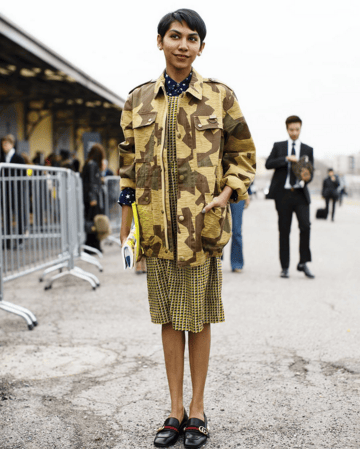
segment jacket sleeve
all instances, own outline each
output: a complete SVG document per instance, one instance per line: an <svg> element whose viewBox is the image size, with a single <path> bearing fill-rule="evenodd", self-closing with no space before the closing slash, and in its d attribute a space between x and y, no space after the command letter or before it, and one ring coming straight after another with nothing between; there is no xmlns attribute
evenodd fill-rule
<svg viewBox="0 0 360 449"><path fill-rule="evenodd" d="M120 189L122 190L127 187L135 189L135 155L134 134L132 120L132 94L130 94L124 106L121 119L121 126L124 134L125 140L119 144L119 152L120 182Z"/></svg>
<svg viewBox="0 0 360 449"><path fill-rule="evenodd" d="M288 163L285 157L281 156L279 157L277 153L278 153L276 143L275 143L271 152L267 160L266 159L265 167L268 169L275 169L283 167L287 167Z"/></svg>
<svg viewBox="0 0 360 449"><path fill-rule="evenodd" d="M321 195L323 196L321 197L325 197L326 183L326 177L323 181L322 191Z"/></svg>
<svg viewBox="0 0 360 449"><path fill-rule="evenodd" d="M224 116L223 121L225 142L222 160L223 176L220 183L221 190L227 185L237 192L237 200L235 194L229 202L237 202L248 197L247 190L254 179L256 168L256 153L255 146L248 127L239 105L233 92L226 90L226 97L223 102L224 108Z"/></svg>

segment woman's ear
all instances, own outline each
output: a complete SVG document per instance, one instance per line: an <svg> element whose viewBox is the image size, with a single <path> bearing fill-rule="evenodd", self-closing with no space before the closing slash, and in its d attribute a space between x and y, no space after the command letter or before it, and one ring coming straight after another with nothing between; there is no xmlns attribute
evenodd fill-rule
<svg viewBox="0 0 360 449"><path fill-rule="evenodd" d="M162 50L163 48L162 42L162 38L158 33L157 40L157 45L159 50Z"/></svg>
<svg viewBox="0 0 360 449"><path fill-rule="evenodd" d="M201 55L205 47L205 42L203 42L200 47L198 54L198 56L202 56Z"/></svg>

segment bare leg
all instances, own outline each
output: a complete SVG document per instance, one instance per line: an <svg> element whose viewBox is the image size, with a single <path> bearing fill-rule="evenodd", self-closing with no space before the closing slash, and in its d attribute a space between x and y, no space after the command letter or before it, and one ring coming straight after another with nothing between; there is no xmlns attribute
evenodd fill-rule
<svg viewBox="0 0 360 449"><path fill-rule="evenodd" d="M196 333L189 332L189 355L191 375L192 381L193 395L190 408L189 418L196 418L204 420L204 393L209 361L211 337L211 331L210 324L205 324L203 331Z"/></svg>
<svg viewBox="0 0 360 449"><path fill-rule="evenodd" d="M184 411L183 400L183 388L184 366L185 336L185 332L181 331L175 331L172 326L172 323L168 323L162 326L162 336L164 355L167 375L171 399L171 412L170 416L177 418L181 422L183 418Z"/></svg>

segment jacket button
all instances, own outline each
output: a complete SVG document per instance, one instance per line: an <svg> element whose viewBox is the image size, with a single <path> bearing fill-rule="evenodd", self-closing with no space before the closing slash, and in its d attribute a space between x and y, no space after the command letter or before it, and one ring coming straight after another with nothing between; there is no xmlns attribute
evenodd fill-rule
<svg viewBox="0 0 360 449"><path fill-rule="evenodd" d="M145 197L145 200L146 202L149 201L149 197Z"/></svg>
<svg viewBox="0 0 360 449"><path fill-rule="evenodd" d="M198 127L201 128L202 126L201 122L199 125L198 123Z"/></svg>
<svg viewBox="0 0 360 449"><path fill-rule="evenodd" d="M148 122L151 122L153 120L150 118L149 117Z"/></svg>
<svg viewBox="0 0 360 449"><path fill-rule="evenodd" d="M183 181L185 178L185 176L184 175L180 175L179 178L179 180Z"/></svg>
<svg viewBox="0 0 360 449"><path fill-rule="evenodd" d="M184 216L180 215L182 216L179 216L179 220L180 222L184 221Z"/></svg>
<svg viewBox="0 0 360 449"><path fill-rule="evenodd" d="M184 262L185 260L185 259L182 255L179 259L179 261Z"/></svg>
<svg viewBox="0 0 360 449"><path fill-rule="evenodd" d="M177 135L178 140L179 139L181 138L181 134L179 132Z"/></svg>

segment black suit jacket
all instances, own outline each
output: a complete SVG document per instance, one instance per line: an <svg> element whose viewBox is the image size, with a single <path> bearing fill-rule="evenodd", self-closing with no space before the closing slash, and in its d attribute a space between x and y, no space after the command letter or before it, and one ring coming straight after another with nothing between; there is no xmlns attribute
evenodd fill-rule
<svg viewBox="0 0 360 449"><path fill-rule="evenodd" d="M274 145L270 155L267 160L265 165L267 169L275 169L275 170L267 197L269 199L275 199L279 194L283 192L288 172L288 163L285 158L288 154L288 141L274 143ZM309 162L314 166L313 148L301 143L300 148L300 157L305 156L309 156ZM309 205L311 203L310 196L306 183L302 190ZM308 181L311 182L312 178Z"/></svg>
<svg viewBox="0 0 360 449"><path fill-rule="evenodd" d="M20 155L15 152L10 161L10 163L19 164L25 164L24 158ZM5 153L2 152L1 154L1 158L0 162L6 162L6 157Z"/></svg>

